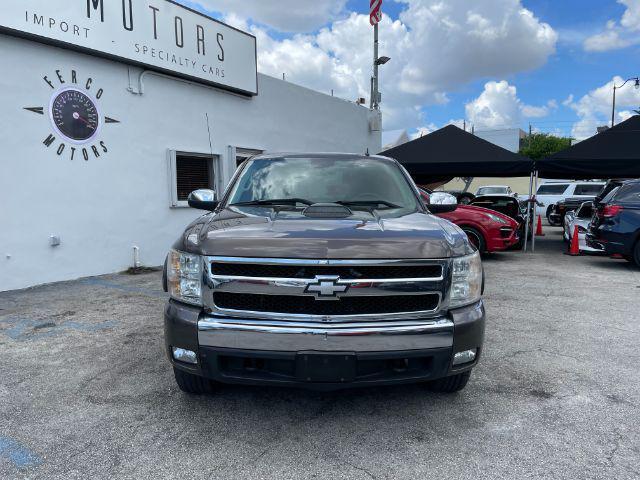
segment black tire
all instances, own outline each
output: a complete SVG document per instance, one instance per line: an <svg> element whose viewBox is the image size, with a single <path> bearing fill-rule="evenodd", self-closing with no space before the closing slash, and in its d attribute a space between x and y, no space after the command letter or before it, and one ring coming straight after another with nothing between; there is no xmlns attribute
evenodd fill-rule
<svg viewBox="0 0 640 480"><path fill-rule="evenodd" d="M474 228L465 226L461 228L468 236L469 240L478 250L481 254L486 252L486 242L481 232L480 232Z"/></svg>
<svg viewBox="0 0 640 480"><path fill-rule="evenodd" d="M640 266L640 240L638 240L635 245L634 252L634 259L635 263L639 268Z"/></svg>
<svg viewBox="0 0 640 480"><path fill-rule="evenodd" d="M460 391L465 388L471 375L471 370L469 370L458 374L436 380L429 383L429 390L440 393L454 393Z"/></svg>
<svg viewBox="0 0 640 480"><path fill-rule="evenodd" d="M174 367L174 376L179 389L186 393L198 395L212 392L212 384L210 380L181 370Z"/></svg>
<svg viewBox="0 0 640 480"><path fill-rule="evenodd" d="M553 206L549 206L547 209L546 214L546 218L549 224L553 226L556 226L560 224L558 224L556 225L555 222L552 221L550 216L553 210ZM536 216L535 211L535 204L534 207L534 217Z"/></svg>

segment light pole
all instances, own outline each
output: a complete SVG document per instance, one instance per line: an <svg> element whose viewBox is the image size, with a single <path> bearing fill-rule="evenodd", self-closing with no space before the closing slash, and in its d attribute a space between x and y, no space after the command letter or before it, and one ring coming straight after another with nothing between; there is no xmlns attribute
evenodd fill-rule
<svg viewBox="0 0 640 480"><path fill-rule="evenodd" d="M638 89L640 88L640 77L629 77L623 84L619 86L613 85L613 99L612 106L611 127L613 128L615 124L615 112L616 94L616 90L621 88L625 86L629 81L635 81L635 88Z"/></svg>
<svg viewBox="0 0 640 480"><path fill-rule="evenodd" d="M379 88L379 75L378 70L379 66L387 63L390 59L390 57L384 56L378 57L378 22L374 26L374 46L373 69L373 75L371 81L371 91L370 108L373 110L378 110L379 108L380 97Z"/></svg>

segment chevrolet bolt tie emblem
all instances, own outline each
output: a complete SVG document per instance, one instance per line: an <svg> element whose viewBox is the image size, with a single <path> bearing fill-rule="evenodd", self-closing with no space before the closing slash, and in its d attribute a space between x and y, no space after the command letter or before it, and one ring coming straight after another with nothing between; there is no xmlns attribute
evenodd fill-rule
<svg viewBox="0 0 640 480"><path fill-rule="evenodd" d="M309 283L305 289L305 293L312 293L318 299L337 299L342 294L346 293L349 287L348 285L339 283L340 277L336 276L315 276L315 283Z"/></svg>

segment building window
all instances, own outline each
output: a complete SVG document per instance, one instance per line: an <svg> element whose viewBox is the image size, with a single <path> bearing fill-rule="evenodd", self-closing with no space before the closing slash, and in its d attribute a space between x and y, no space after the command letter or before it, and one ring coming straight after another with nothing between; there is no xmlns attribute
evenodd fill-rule
<svg viewBox="0 0 640 480"><path fill-rule="evenodd" d="M207 154L173 151L169 151L169 170L171 181L171 207L183 207L188 206L187 200L190 193L195 190L200 189L210 189L217 190L217 179L218 157Z"/></svg>
<svg viewBox="0 0 640 480"><path fill-rule="evenodd" d="M240 166L244 161L253 156L263 153L263 151L254 149L236 148L236 168Z"/></svg>

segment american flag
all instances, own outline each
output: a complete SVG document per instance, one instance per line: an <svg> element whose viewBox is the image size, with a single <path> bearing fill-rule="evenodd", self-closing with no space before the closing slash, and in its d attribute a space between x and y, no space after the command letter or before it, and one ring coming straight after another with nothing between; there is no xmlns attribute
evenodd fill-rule
<svg viewBox="0 0 640 480"><path fill-rule="evenodd" d="M370 0L370 22L372 26L378 24L382 19L382 13L381 9L382 5L382 0Z"/></svg>

